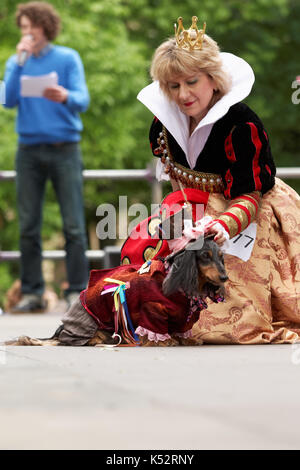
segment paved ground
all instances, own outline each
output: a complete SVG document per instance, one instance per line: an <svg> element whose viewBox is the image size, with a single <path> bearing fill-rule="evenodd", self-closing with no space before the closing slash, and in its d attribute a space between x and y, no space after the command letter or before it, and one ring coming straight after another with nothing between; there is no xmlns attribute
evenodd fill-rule
<svg viewBox="0 0 300 470"><path fill-rule="evenodd" d="M282 345L261 346L204 346L196 348L119 348L115 350L104 350L100 348L40 347L0 347L0 414L1 418L0 449L300 449L299 419L300 413L300 346ZM43 337L50 335L59 322L59 316L51 314L18 316L5 314L0 317L0 340L24 334Z"/></svg>

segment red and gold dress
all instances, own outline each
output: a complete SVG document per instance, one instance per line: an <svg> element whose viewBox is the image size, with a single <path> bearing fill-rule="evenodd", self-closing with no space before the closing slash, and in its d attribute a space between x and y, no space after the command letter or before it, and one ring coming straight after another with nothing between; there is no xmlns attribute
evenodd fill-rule
<svg viewBox="0 0 300 470"><path fill-rule="evenodd" d="M185 154L178 142L156 117L150 130L150 141L153 154L161 159L161 169L184 187L189 201L193 205L201 202L204 206L204 213L213 217L227 232L231 240L238 237L253 221L257 224L256 236L250 260L246 261L229 254L225 254L225 265L229 279L226 284L225 302L218 304L208 301L208 308L201 311L199 320L193 327L193 334L205 343L220 344L242 344L291 343L300 340L300 197L294 190L275 176L276 171L271 152L267 134L260 119L249 107L242 103L235 103L224 116L213 124L206 142L197 159L196 165L191 170ZM155 226L159 223L160 215L156 214L140 224L134 232L144 229L148 230L148 238L139 240L131 235L122 247L122 262L140 264L149 259L156 259L168 253L168 243L164 240L157 240ZM174 200L174 196L169 196L167 200ZM181 198L177 194L176 202Z"/></svg>

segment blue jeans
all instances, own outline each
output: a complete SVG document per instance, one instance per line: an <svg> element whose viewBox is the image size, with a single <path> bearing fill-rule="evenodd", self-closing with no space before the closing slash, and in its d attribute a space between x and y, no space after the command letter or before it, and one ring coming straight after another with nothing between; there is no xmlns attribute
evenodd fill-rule
<svg viewBox="0 0 300 470"><path fill-rule="evenodd" d="M20 227L21 272L22 292L41 295L44 290L44 283L42 271L41 238L42 215L45 187L47 179L51 179L59 203L62 217L65 240L67 274L69 287L66 293L85 289L88 278L88 262L85 255L87 244L85 228L82 188L82 162L80 148L78 143L66 143L58 145L43 144L26 146L20 143L16 155L16 167L17 175L16 179L17 199Z"/></svg>

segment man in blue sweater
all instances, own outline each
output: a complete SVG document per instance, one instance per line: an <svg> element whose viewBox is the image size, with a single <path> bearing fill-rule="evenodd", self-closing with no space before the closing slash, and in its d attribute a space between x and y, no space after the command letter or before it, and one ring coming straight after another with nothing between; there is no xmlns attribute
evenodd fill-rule
<svg viewBox="0 0 300 470"><path fill-rule="evenodd" d="M11 108L18 106L16 129L19 136L16 158L17 177L16 182L20 232L22 298L15 308L15 313L43 311L45 307L43 299L44 283L41 264L41 232L43 201L46 179L51 180L56 193L62 214L67 256L66 263L69 287L65 294L69 304L86 286L88 275L88 265L85 253L87 243L84 216L82 190L82 163L79 143L82 124L78 113L86 110L89 103L89 96L84 76L84 70L79 54L73 49L52 44L60 29L60 18L52 6L44 2L31 2L24 4L18 4L16 20L21 32L21 39L17 47L17 54L8 59L5 72L6 100L5 106ZM37 76L51 73L56 71L59 83L45 89L42 97L21 96L21 75Z"/></svg>

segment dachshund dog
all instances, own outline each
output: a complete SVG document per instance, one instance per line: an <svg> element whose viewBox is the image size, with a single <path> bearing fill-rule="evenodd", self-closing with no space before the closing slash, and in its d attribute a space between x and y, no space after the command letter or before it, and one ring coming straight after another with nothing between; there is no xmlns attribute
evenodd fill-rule
<svg viewBox="0 0 300 470"><path fill-rule="evenodd" d="M169 255L166 260L171 266L170 271L163 283L163 293L168 296L181 289L187 296L194 296L207 297L218 292L222 295L224 294L224 288L223 284L227 281L228 277L225 270L223 253L217 244L213 241L213 237L204 239L203 244L201 239L189 243L185 249L177 253Z"/></svg>
<svg viewBox="0 0 300 470"><path fill-rule="evenodd" d="M7 341L5 345L80 345L95 346L103 344L114 345L116 335L120 338L120 342L125 343L123 332L117 331L112 335L115 325L113 295L102 295L107 277L117 279L125 285L130 283L130 287L126 291L126 297L132 325L138 339L137 345L150 346L201 345L188 335L193 325L199 318L200 310L207 307L205 299L209 298L215 302L224 300L224 284L227 279L222 251L212 238L190 241L185 248L168 256L163 260L152 260L149 272L143 272L135 266L129 265L102 271L94 271L95 275L100 276L98 280L90 282L88 289L81 294L81 314L84 322L85 314L89 322L95 322L95 328L93 334L83 342L71 343L64 340L66 333L71 334L68 330L72 313L72 306L67 314L69 322L63 322L50 339L36 339L25 336L20 337L15 341ZM149 330L163 333L163 339L159 333L154 340L149 337ZM83 299L87 297L84 293L92 293L96 289L89 302L83 303Z"/></svg>

